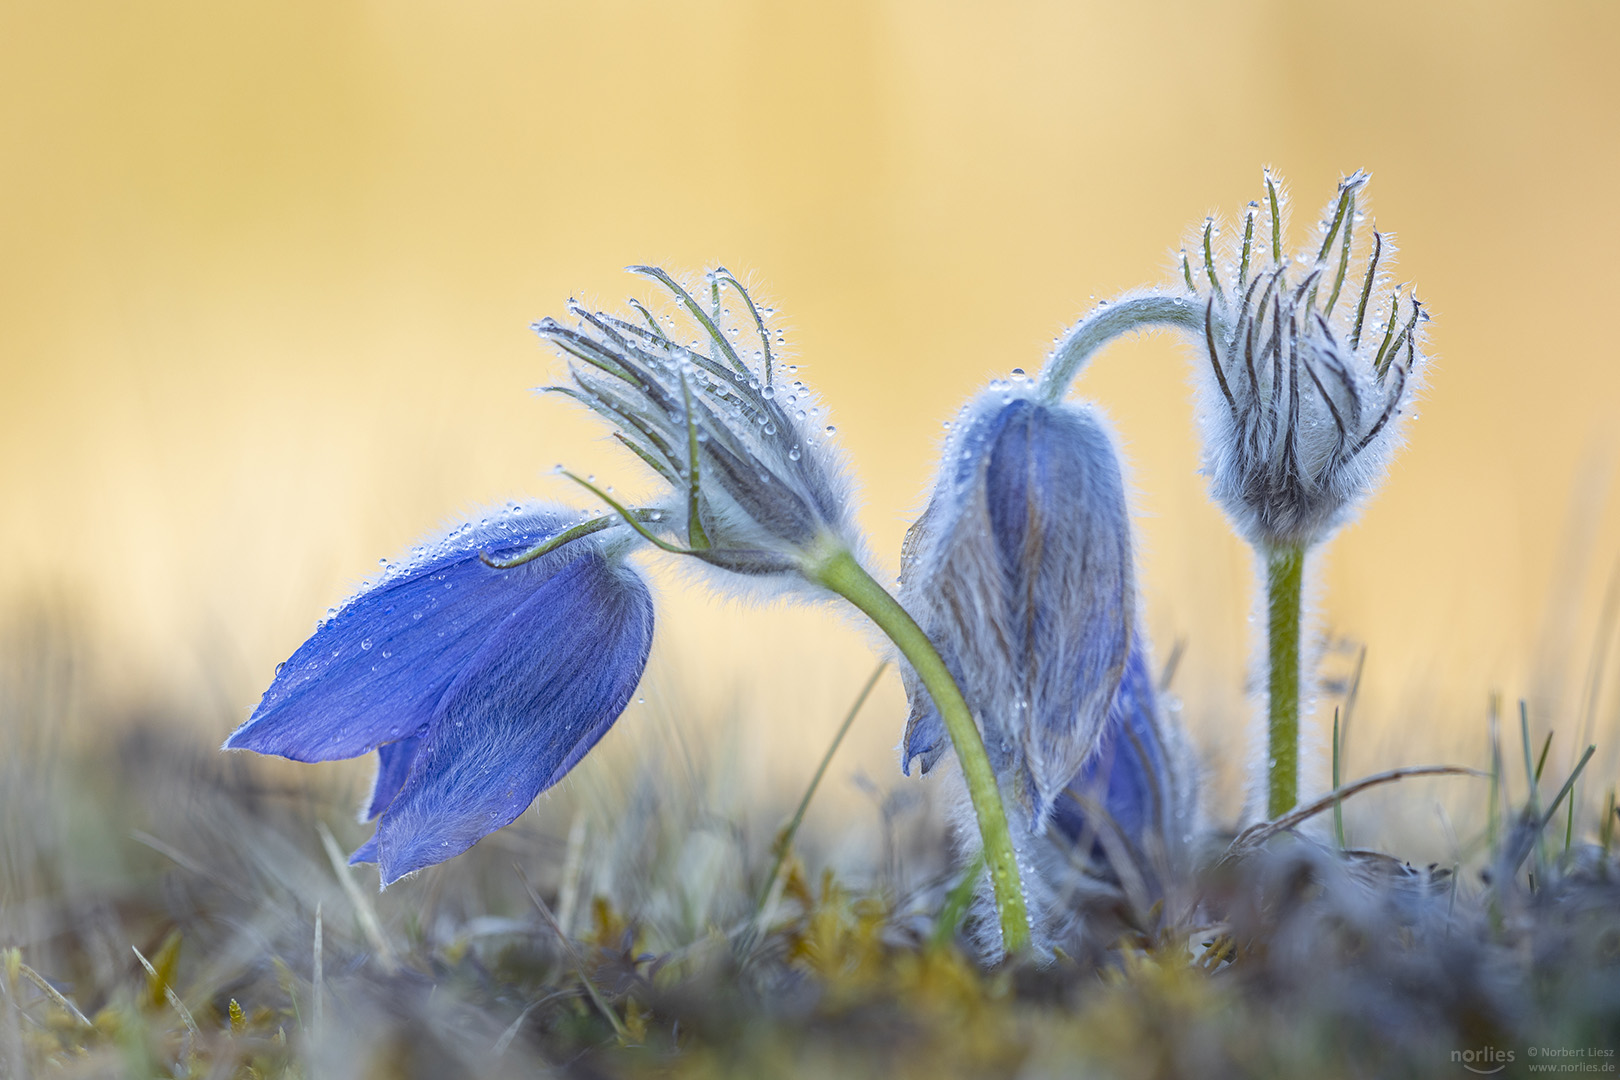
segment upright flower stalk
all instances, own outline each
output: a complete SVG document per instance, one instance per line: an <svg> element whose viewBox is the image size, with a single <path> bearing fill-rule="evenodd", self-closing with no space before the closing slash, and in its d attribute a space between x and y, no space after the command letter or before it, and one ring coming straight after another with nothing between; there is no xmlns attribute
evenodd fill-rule
<svg viewBox="0 0 1620 1080"><path fill-rule="evenodd" d="M664 551L692 557L722 573L728 581L838 595L864 613L891 639L937 702L969 790L994 888L1003 948L1014 954L1028 948L1030 930L1023 888L1005 808L972 710L934 645L902 606L860 563L861 539L851 519L853 496L830 425L822 428L821 408L792 366L779 370L766 310L722 267L707 275L703 301L661 269L633 267L668 290L680 317L660 316L635 300L635 321L572 304L573 328L547 318L534 329L569 357L570 385L551 388L588 406L614 426L616 437L664 482L664 495L633 511L591 482L574 477L611 507L609 519ZM737 344L757 334L758 349ZM519 565L530 555L520 555L502 565ZM725 301L734 296L735 317Z"/></svg>
<svg viewBox="0 0 1620 1080"><path fill-rule="evenodd" d="M1355 247L1361 194L1368 177L1359 171L1343 179L1306 249L1292 256L1284 254L1287 200L1280 183L1267 171L1264 202L1252 202L1226 239L1212 218L1181 252L1179 281L1169 288L1141 292L1100 307L1066 334L1044 368L1039 390L1047 401L1059 401L1088 357L1123 332L1155 327L1180 329L1204 356L1197 375L1197 410L1203 437L1203 466L1214 498L1260 558L1267 596L1267 742L1264 790L1267 816L1275 818L1296 805L1299 790L1303 583L1309 553L1335 533L1381 483L1422 380L1425 311L1417 299L1391 283L1392 243L1374 228L1370 244Z"/></svg>
<svg viewBox="0 0 1620 1080"><path fill-rule="evenodd" d="M1302 598L1305 547L1287 545L1266 550L1268 661L1268 681L1266 800L1268 818L1276 819L1298 803Z"/></svg>

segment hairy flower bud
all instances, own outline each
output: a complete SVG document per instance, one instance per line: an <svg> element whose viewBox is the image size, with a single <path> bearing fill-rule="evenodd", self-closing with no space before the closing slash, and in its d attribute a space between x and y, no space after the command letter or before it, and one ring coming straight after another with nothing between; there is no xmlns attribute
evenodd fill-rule
<svg viewBox="0 0 1620 1080"><path fill-rule="evenodd" d="M745 575L776 575L800 570L832 542L849 550L857 545L849 514L852 499L832 428L814 429L823 409L792 366L779 372L764 311L723 267L708 275L712 303L707 308L662 269L635 266L632 270L657 280L671 293L685 317L660 319L634 300L641 323L571 305L579 326L570 329L549 318L534 325L536 333L568 355L572 386L550 388L580 401L615 426L615 436L671 487L668 509L653 522L652 532L677 532L691 554L719 568ZM756 350L733 344L744 330L759 337ZM738 297L738 318L722 304L723 287ZM682 322L700 337L689 345L680 344Z"/></svg>

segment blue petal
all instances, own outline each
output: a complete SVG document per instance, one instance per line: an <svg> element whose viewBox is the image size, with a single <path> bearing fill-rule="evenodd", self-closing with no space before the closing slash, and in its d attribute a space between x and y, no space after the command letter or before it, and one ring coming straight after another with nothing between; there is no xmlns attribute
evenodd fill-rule
<svg viewBox="0 0 1620 1080"><path fill-rule="evenodd" d="M225 743L225 749L247 749L310 762L354 757L388 743L417 734L427 725L441 697L475 652L484 645L492 628L522 605L589 541L579 541L521 567L499 571L481 563L479 553L514 554L556 533L569 519L557 508L530 505L515 513L499 513L450 534L357 596L316 631L281 668L254 713Z"/></svg>
<svg viewBox="0 0 1620 1080"><path fill-rule="evenodd" d="M646 585L630 570L590 553L579 557L549 580L495 630L446 693L434 715L404 787L381 817L376 839L384 885L464 851L487 834L512 822L541 792L561 779L604 734L628 703L645 668L653 631L653 607Z"/></svg>
<svg viewBox="0 0 1620 1080"><path fill-rule="evenodd" d="M378 748L379 762L372 795L362 818L363 822L373 820L387 808L404 784L417 754L421 741L420 736L412 736L393 743L386 744Z"/></svg>
<svg viewBox="0 0 1620 1080"><path fill-rule="evenodd" d="M992 766L1005 782L1022 773L1036 819L1044 818L1053 800L1096 748L1129 654L1135 603L1130 531L1120 468L1110 436L1090 409L1069 405L1047 405L994 390L976 399L953 441L929 507L909 537L902 595L951 668L982 725ZM927 692L909 676L912 713L902 749L907 759L922 755L925 771L944 748L943 732Z"/></svg>
<svg viewBox="0 0 1620 1080"><path fill-rule="evenodd" d="M1157 716L1156 692L1141 649L1134 650L1114 700L1099 747L1056 802L1051 822L1072 841L1078 841L1088 828L1085 814L1074 797L1077 793L1099 804L1131 844L1139 845L1148 832L1163 830L1173 786Z"/></svg>
<svg viewBox="0 0 1620 1080"><path fill-rule="evenodd" d="M920 772L926 775L949 746L948 736L939 713L925 693L914 694L913 708L903 737L901 766L904 775L909 776L912 763L917 758L922 758Z"/></svg>
<svg viewBox="0 0 1620 1080"><path fill-rule="evenodd" d="M1053 798L1072 769L1089 753L1103 727L1128 657L1134 605L1129 524L1117 456L1106 432L1083 414L1021 402L1005 410L1006 422L991 453L986 475L989 516L1007 580L1013 664L1021 673L1032 712L1025 746L1037 790Z"/></svg>
<svg viewBox="0 0 1620 1080"><path fill-rule="evenodd" d="M352 866L361 864L378 862L378 842L375 834L363 843L348 859L348 864Z"/></svg>

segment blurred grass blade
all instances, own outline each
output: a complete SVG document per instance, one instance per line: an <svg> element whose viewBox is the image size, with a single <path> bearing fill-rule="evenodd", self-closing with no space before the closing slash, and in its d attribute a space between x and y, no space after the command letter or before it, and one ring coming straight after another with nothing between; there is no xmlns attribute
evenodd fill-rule
<svg viewBox="0 0 1620 1080"><path fill-rule="evenodd" d="M1559 806L1565 798L1569 796L1577 780L1595 752L1595 745L1589 745L1576 766L1564 783L1555 797L1542 819L1543 827L1550 822L1557 812Z"/></svg>
<svg viewBox="0 0 1620 1080"><path fill-rule="evenodd" d="M199 1029L191 1013L172 988L167 979L160 975L158 969L132 944L131 949L149 976L148 984L154 993L159 993L176 1012L193 1037L199 1036ZM178 941L178 935L171 935L171 940Z"/></svg>
<svg viewBox="0 0 1620 1080"><path fill-rule="evenodd" d="M621 1042L628 1045L630 1041L629 1031L617 1014L601 996L587 972L584 960L570 939L564 934L549 908L534 889L521 867L513 866L529 898L545 921L556 934L560 943L572 962L584 988L591 1000L609 1022Z"/></svg>
<svg viewBox="0 0 1620 1080"><path fill-rule="evenodd" d="M755 920L759 919L764 913L771 894L786 862L788 854L810 804L835 754L869 696L888 666L888 660L879 663L859 693L822 758L792 819L778 836L774 846L776 850L773 866L763 885L755 906Z"/></svg>
<svg viewBox="0 0 1620 1080"><path fill-rule="evenodd" d="M323 907L321 903L317 902L314 921L312 967L312 1016L311 1031L318 1042L324 1034L324 942Z"/></svg>
<svg viewBox="0 0 1620 1080"><path fill-rule="evenodd" d="M953 940L970 904L986 865L983 853L979 852L960 879L949 891L939 913L930 939L931 945L937 948L945 946Z"/></svg>
<svg viewBox="0 0 1620 1080"><path fill-rule="evenodd" d="M397 969L398 963L395 951L383 932L376 910L370 899L362 892L354 878L354 874L328 826L322 821L315 824L325 852L342 889L354 910L362 932L372 948L385 972L390 974Z"/></svg>
<svg viewBox="0 0 1620 1080"><path fill-rule="evenodd" d="M1336 792L1341 784L1341 771L1342 735L1339 708L1334 712L1332 755L1332 787ZM1342 799L1335 798L1333 806L1335 839L1338 847L1342 850L1347 847L1343 822Z"/></svg>
<svg viewBox="0 0 1620 1080"><path fill-rule="evenodd" d="M1448 765L1397 768L1369 776L1335 790L1272 821L1259 823L1247 829L1235 838L1220 861L1224 863L1263 843L1274 835L1291 829L1333 806L1336 802L1376 786L1407 778L1422 776L1463 775L1485 778L1490 774L1469 767Z"/></svg>
<svg viewBox="0 0 1620 1080"><path fill-rule="evenodd" d="M93 1027L92 1023L71 1000L61 993L33 968L27 964L20 962L20 953L18 953L17 969L19 974L25 977L60 1008L71 1015L83 1027Z"/></svg>

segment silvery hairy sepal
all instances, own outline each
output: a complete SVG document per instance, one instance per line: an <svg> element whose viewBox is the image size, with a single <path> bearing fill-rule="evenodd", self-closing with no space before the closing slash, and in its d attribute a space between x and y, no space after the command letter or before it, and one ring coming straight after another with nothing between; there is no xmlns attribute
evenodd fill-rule
<svg viewBox="0 0 1620 1080"><path fill-rule="evenodd" d="M1240 226L1219 244L1214 219L1206 221L1192 257L1182 251L1181 278L1185 299L1202 304L1202 346L1207 358L1198 393L1206 469L1215 498L1247 540L1272 548L1307 547L1325 538L1352 516L1363 497L1377 486L1396 447L1423 373L1423 328L1428 316L1417 299L1390 285L1393 245L1377 230L1358 244L1359 200L1368 175L1359 171L1342 181L1308 248L1290 258L1283 253L1287 201L1276 180L1267 172L1265 203L1250 203Z"/></svg>
<svg viewBox="0 0 1620 1080"><path fill-rule="evenodd" d="M976 714L995 773L1029 814L1029 826L1040 832L1058 800L1099 744L1132 647L1136 608L1130 533L1121 472L1110 436L1089 406L1034 401L1029 383L997 384L966 406L946 444L942 467L926 511L908 533L902 561L901 600L938 648ZM906 769L919 756L926 772L949 746L927 692L909 670L905 679L912 707L901 751Z"/></svg>
<svg viewBox="0 0 1620 1080"><path fill-rule="evenodd" d="M634 570L624 564L625 536L569 529L572 512L547 504L520 504L482 516L415 548L330 616L277 672L262 701L223 746L312 762L342 759L378 751L378 771L362 820L378 819L377 831L350 860L378 863L383 885L460 853L517 818L540 792L562 780L626 708L647 664L655 617L649 591ZM490 564L545 543L548 551L510 569Z"/></svg>
<svg viewBox="0 0 1620 1080"><path fill-rule="evenodd" d="M853 498L843 464L820 404L792 367L778 362L782 339L768 327L769 309L761 309L742 285L721 267L706 275L706 304L661 269L639 266L630 269L658 281L670 294L680 315L659 316L635 299L633 320L569 304L578 324L570 328L548 318L533 325L537 333L568 356L571 385L546 388L577 400L607 420L617 438L669 486L668 495L630 522L661 547L675 547L658 536L676 535L682 551L724 570L751 576L792 575L830 548L854 550L858 536L849 519Z"/></svg>

